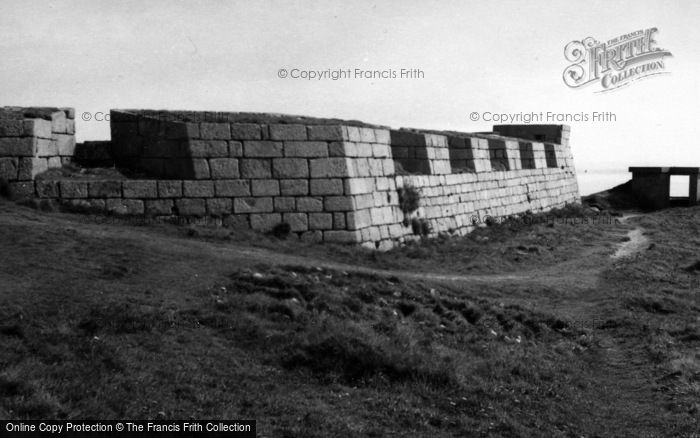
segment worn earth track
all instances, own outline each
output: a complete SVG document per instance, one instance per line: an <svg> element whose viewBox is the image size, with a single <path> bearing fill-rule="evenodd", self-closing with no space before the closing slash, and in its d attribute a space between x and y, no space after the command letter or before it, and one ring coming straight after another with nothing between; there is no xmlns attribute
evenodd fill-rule
<svg viewBox="0 0 700 438"><path fill-rule="evenodd" d="M45 216L28 209L16 210L0 205L0 226L9 226L28 221L35 227L44 227L48 229L64 228L88 237L98 239L107 235L111 237L137 241L156 250L160 249L183 254L202 253L232 261L243 262L247 265L254 263L267 263L275 265L295 265L385 276L394 276L406 279L455 282L495 282L524 281L555 285L562 282L578 289L594 284L592 275L608 264L602 262L611 251L606 247L595 247L586 249L579 258L541 269L535 272L529 271L507 273L471 274L443 274L398 270L387 270L336 262L304 255L283 253L264 248L206 241L162 235L153 240L153 230L139 227L127 227L96 224L87 216L81 216L57 214ZM575 282L570 281L573 265L580 272L588 275L583 278L577 278ZM629 256L642 249L637 245L622 256ZM641 233L641 229L636 229L629 233Z"/></svg>
<svg viewBox="0 0 700 438"><path fill-rule="evenodd" d="M234 266L252 266L256 264L285 265L327 269L400 278L408 280L421 280L437 282L462 283L530 283L562 289L569 298L578 298L578 292L595 288L598 284L598 274L614 262L611 258L617 259L632 256L648 243L639 227L628 232L631 240L617 244L618 251L611 255L610 245L586 247L577 258L539 269L505 273L471 274L448 274L399 270L388 270L344 263L298 254L289 254L254 246L189 239L163 234L153 239L153 228L129 227L97 224L88 217L62 214L42 215L32 210L11 208L7 205L0 205L0 228L30 222L32 227L49 231L64 229L88 239L98 240L106 236L126 242L133 241L158 253L166 253L186 259L193 254L217 260L217 264L230 263ZM566 299L559 304L570 306L574 303ZM565 296L547 298L557 300Z"/></svg>

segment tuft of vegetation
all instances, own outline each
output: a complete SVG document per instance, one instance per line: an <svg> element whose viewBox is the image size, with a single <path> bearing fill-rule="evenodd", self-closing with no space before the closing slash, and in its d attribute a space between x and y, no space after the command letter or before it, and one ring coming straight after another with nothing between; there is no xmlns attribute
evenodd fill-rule
<svg viewBox="0 0 700 438"><path fill-rule="evenodd" d="M291 233L291 225L285 221L274 226L270 232L271 235L279 239L286 239Z"/></svg>
<svg viewBox="0 0 700 438"><path fill-rule="evenodd" d="M4 179L0 178L0 198L8 198L10 195L9 190L9 186L8 182Z"/></svg>
<svg viewBox="0 0 700 438"><path fill-rule="evenodd" d="M410 185L406 185L398 190L399 204L401 209L405 215L409 215L415 211L420 207L420 203L421 195L419 189Z"/></svg>
<svg viewBox="0 0 700 438"><path fill-rule="evenodd" d="M302 367L308 369L318 376L335 376L348 384L361 384L366 385L369 381L385 379L392 383L426 383L436 388L448 389L461 383L455 373L455 367L450 365L449 356L440 361L440 352L434 350L432 343L419 345L398 327L395 336L375 333L373 329L356 323L330 318L318 325L312 326L304 338L289 346L282 362L285 367L290 368Z"/></svg>
<svg viewBox="0 0 700 438"><path fill-rule="evenodd" d="M416 218L411 219L411 223L413 234L421 236L426 237L432 233L432 226L429 220L425 218Z"/></svg>

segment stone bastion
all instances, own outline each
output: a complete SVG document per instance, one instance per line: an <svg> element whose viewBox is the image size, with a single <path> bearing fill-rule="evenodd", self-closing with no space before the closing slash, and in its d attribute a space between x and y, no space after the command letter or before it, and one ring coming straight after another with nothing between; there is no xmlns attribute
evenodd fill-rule
<svg viewBox="0 0 700 438"><path fill-rule="evenodd" d="M314 241L353 242L380 249L420 237L444 233L464 235L490 218L497 219L528 212L541 212L580 201L566 125L496 125L491 132L471 133L390 128L353 121L269 114L134 110L111 110L110 117L111 140L76 143L73 108L30 108L8 107L0 109L0 185L4 193L15 200L32 200L73 209L154 220L185 219L213 221L219 225L268 231L281 224L295 236ZM418 208L408 210L402 198L419 192Z"/></svg>

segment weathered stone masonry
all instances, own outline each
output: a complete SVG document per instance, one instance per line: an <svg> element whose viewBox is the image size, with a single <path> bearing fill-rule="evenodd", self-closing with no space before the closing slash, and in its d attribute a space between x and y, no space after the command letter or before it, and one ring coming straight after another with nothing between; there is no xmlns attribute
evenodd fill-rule
<svg viewBox="0 0 700 438"><path fill-rule="evenodd" d="M5 107L0 110L0 180L9 185L15 197L33 196L35 192L34 181L35 177L51 168L58 168L71 161L75 151L75 137L74 110L70 108L31 108Z"/></svg>
<svg viewBox="0 0 700 438"><path fill-rule="evenodd" d="M398 130L358 122L261 114L229 113L199 113L116 110L111 111L111 142L86 142L75 147L72 109L16 109L3 110L0 122L0 176L14 198L35 197L76 207L87 207L115 214L155 217L211 217L225 225L265 231L285 221L300 238L321 241L359 242L382 249L417 236L399 205L399 189L411 185L421 192L421 207L410 215L430 222L432 236L441 233L466 234L488 216L496 218L532 211L538 212L580 201L569 144L569 127L560 125L499 125L490 133L469 133ZM113 179L47 178L41 173L73 159L87 165L111 164L147 175L138 179Z"/></svg>

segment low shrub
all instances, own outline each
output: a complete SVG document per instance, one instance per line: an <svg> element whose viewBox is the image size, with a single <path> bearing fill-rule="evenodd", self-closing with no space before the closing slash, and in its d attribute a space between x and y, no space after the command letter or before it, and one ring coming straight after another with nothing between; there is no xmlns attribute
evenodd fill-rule
<svg viewBox="0 0 700 438"><path fill-rule="evenodd" d="M432 226L429 221L425 218L414 218L411 222L412 230L415 235L428 236L432 231Z"/></svg>
<svg viewBox="0 0 700 438"><path fill-rule="evenodd" d="M417 210L420 206L420 191L416 188L410 185L407 185L402 188L398 190L399 200L400 207L404 214L409 214Z"/></svg>
<svg viewBox="0 0 700 438"><path fill-rule="evenodd" d="M290 235L291 231L291 224L283 222L274 226L271 231L270 234L280 239L286 239Z"/></svg>

